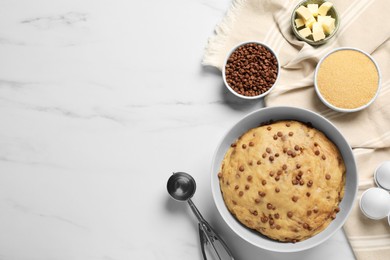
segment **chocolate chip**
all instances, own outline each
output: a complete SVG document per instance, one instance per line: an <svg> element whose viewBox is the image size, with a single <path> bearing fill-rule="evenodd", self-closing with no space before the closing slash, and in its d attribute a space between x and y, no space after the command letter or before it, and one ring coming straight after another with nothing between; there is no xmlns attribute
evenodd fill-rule
<svg viewBox="0 0 390 260"><path fill-rule="evenodd" d="M294 133L293 132L289 132L289 136L293 136Z"/></svg>
<svg viewBox="0 0 390 260"><path fill-rule="evenodd" d="M272 171L271 170L269 174L272 178L274 176L274 172Z"/></svg>
<svg viewBox="0 0 390 260"><path fill-rule="evenodd" d="M239 194L239 196L243 196L244 192L242 191L240 191Z"/></svg>
<svg viewBox="0 0 390 260"><path fill-rule="evenodd" d="M275 153L275 157L279 157L279 153Z"/></svg>
<svg viewBox="0 0 390 260"><path fill-rule="evenodd" d="M326 156L324 155L323 154L321 158L324 160L326 160Z"/></svg>
<svg viewBox="0 0 390 260"><path fill-rule="evenodd" d="M290 150L288 150L287 153L288 155L292 155L293 152Z"/></svg>
<svg viewBox="0 0 390 260"><path fill-rule="evenodd" d="M299 169L301 168L301 165L300 164L296 164L296 168Z"/></svg>
<svg viewBox="0 0 390 260"><path fill-rule="evenodd" d="M292 199L292 201L297 202L298 201L298 197L297 196L293 196Z"/></svg>
<svg viewBox="0 0 390 260"><path fill-rule="evenodd" d="M259 213L255 210L251 213L255 216L259 215L257 214Z"/></svg>
<svg viewBox="0 0 390 260"><path fill-rule="evenodd" d="M264 152L262 155L262 158L266 158L267 156L266 152L265 154Z"/></svg>
<svg viewBox="0 0 390 260"><path fill-rule="evenodd" d="M254 142L250 141L252 142L249 142L249 146L253 147L254 146Z"/></svg>
<svg viewBox="0 0 390 260"><path fill-rule="evenodd" d="M242 164L239 168L239 171L243 172L245 170L243 165Z"/></svg>
<svg viewBox="0 0 390 260"><path fill-rule="evenodd" d="M262 217L261 220L262 223L264 223L268 222L268 217Z"/></svg>
<svg viewBox="0 0 390 260"><path fill-rule="evenodd" d="M283 171L282 173L282 170L278 170L277 173L277 175L282 175Z"/></svg>
<svg viewBox="0 0 390 260"><path fill-rule="evenodd" d="M274 220L272 219L270 219L269 222L270 225L273 225L274 224Z"/></svg>
<svg viewBox="0 0 390 260"><path fill-rule="evenodd" d="M299 182L300 186L303 186L305 184L304 180L301 179Z"/></svg>
<svg viewBox="0 0 390 260"><path fill-rule="evenodd" d="M268 147L267 146L266 151L267 153L271 153L271 149Z"/></svg>
<svg viewBox="0 0 390 260"><path fill-rule="evenodd" d="M262 185L266 185L267 181L266 180L262 180Z"/></svg>
<svg viewBox="0 0 390 260"><path fill-rule="evenodd" d="M249 181L251 181L253 177L250 175L247 177L248 182Z"/></svg>
<svg viewBox="0 0 390 260"><path fill-rule="evenodd" d="M312 179L311 181L310 179L307 184L307 187L312 187L313 183Z"/></svg>
<svg viewBox="0 0 390 260"><path fill-rule="evenodd" d="M283 148L283 153L286 153L288 149L287 148Z"/></svg>
<svg viewBox="0 0 390 260"><path fill-rule="evenodd" d="M316 154L318 156L320 153L319 149L318 151L317 149L315 152L315 156Z"/></svg>
<svg viewBox="0 0 390 260"><path fill-rule="evenodd" d="M270 126L268 126L267 129L269 131L273 128Z"/></svg>
<svg viewBox="0 0 390 260"><path fill-rule="evenodd" d="M320 211L316 208L314 208L313 211L314 213L318 213Z"/></svg>
<svg viewBox="0 0 390 260"><path fill-rule="evenodd" d="M279 193L280 192L280 188L276 187L275 190L276 193Z"/></svg>
<svg viewBox="0 0 390 260"><path fill-rule="evenodd" d="M300 147L297 145L295 145L294 148L297 152L298 151L300 150Z"/></svg>
<svg viewBox="0 0 390 260"><path fill-rule="evenodd" d="M279 181L280 180L280 176L276 176L275 179L275 181Z"/></svg>
<svg viewBox="0 0 390 260"><path fill-rule="evenodd" d="M283 135L283 133L279 131L278 133L277 131L277 136L280 137L284 136Z"/></svg>
<svg viewBox="0 0 390 260"><path fill-rule="evenodd" d="M278 139L277 135L274 135L273 138L275 140L277 140Z"/></svg>
<svg viewBox="0 0 390 260"><path fill-rule="evenodd" d="M290 123L286 123L286 126L289 127L290 127L291 124Z"/></svg>
<svg viewBox="0 0 390 260"><path fill-rule="evenodd" d="M287 214L287 215L290 219L293 215L293 214L290 210Z"/></svg>
<svg viewBox="0 0 390 260"><path fill-rule="evenodd" d="M260 165L261 163L261 161L259 159L257 162L257 165Z"/></svg>
<svg viewBox="0 0 390 260"><path fill-rule="evenodd" d="M232 147L236 147L237 146L236 143L232 143L231 146Z"/></svg>
<svg viewBox="0 0 390 260"><path fill-rule="evenodd" d="M312 213L311 209L310 211L309 209L306 214L308 215L306 216L310 216Z"/></svg>
<svg viewBox="0 0 390 260"><path fill-rule="evenodd" d="M218 173L218 178L221 178L223 176L221 172Z"/></svg>
<svg viewBox="0 0 390 260"><path fill-rule="evenodd" d="M304 223L303 226L304 229L308 229L309 227L310 226L306 223Z"/></svg>
<svg viewBox="0 0 390 260"><path fill-rule="evenodd" d="M247 189L248 191L250 187L247 183L245 186L246 191Z"/></svg>
<svg viewBox="0 0 390 260"><path fill-rule="evenodd" d="M235 185L235 188L234 186L235 190L239 189L239 186L237 185Z"/></svg>
<svg viewBox="0 0 390 260"><path fill-rule="evenodd" d="M242 144L242 148L245 149L246 149L247 145L246 144Z"/></svg>
<svg viewBox="0 0 390 260"><path fill-rule="evenodd" d="M311 193L310 195L310 192L307 192L306 195L308 197L310 197Z"/></svg>
<svg viewBox="0 0 390 260"><path fill-rule="evenodd" d="M285 164L283 164L282 169L285 170L287 169L287 165Z"/></svg>
<svg viewBox="0 0 390 260"><path fill-rule="evenodd" d="M269 159L271 162L274 161L274 157L272 156L270 156Z"/></svg>
<svg viewBox="0 0 390 260"><path fill-rule="evenodd" d="M330 174L326 174L325 177L328 181L329 180L331 179L331 175Z"/></svg>
<svg viewBox="0 0 390 260"><path fill-rule="evenodd" d="M262 201L258 198L256 198L255 201L256 204L260 203Z"/></svg>
<svg viewBox="0 0 390 260"><path fill-rule="evenodd" d="M267 203L267 209L272 209L273 207L274 206L270 203Z"/></svg>
<svg viewBox="0 0 390 260"><path fill-rule="evenodd" d="M292 183L293 185L297 185L299 183L298 180L294 179L293 178Z"/></svg>
<svg viewBox="0 0 390 260"><path fill-rule="evenodd" d="M340 207L336 207L334 211L337 213L340 211Z"/></svg>

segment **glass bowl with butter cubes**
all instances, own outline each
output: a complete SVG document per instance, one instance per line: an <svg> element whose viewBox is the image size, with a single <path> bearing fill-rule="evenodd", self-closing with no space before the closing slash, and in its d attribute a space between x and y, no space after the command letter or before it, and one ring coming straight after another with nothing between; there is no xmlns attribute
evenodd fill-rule
<svg viewBox="0 0 390 260"><path fill-rule="evenodd" d="M292 29L295 35L298 39L306 42L311 45L320 45L325 43L335 35L339 27L339 16L332 2L320 0L306 0L299 3L292 12L291 21Z"/></svg>

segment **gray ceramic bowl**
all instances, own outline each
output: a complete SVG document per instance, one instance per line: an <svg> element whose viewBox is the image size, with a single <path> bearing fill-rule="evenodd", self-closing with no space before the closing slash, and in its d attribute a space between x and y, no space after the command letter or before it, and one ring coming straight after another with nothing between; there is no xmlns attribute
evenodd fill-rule
<svg viewBox="0 0 390 260"><path fill-rule="evenodd" d="M355 160L351 148L345 139L335 126L331 122L319 115L311 111L292 107L273 107L269 108L265 108L252 112L239 121L227 132L218 146L213 159L211 174L211 186L214 201L219 212L227 224L235 233L248 242L260 248L272 251L281 252L294 252L308 249L318 245L330 238L334 233L342 227L350 213L356 197L358 180ZM327 228L318 234L306 240L295 243L285 243L270 239L242 225L228 210L224 202L220 189L218 175L220 165L226 152L234 141L244 133L251 128L258 127L261 122L265 122L271 120L285 120L285 119L302 121L303 122L311 122L314 127L326 134L327 137L332 140L339 149L343 157L346 167L346 179L345 194L343 199L340 204L341 209L336 218Z"/></svg>
<svg viewBox="0 0 390 260"><path fill-rule="evenodd" d="M314 41L312 37L310 36L307 38L302 37L298 32L298 28L297 30L294 20L299 17L296 13L296 10L302 5L307 6L307 4L316 4L320 5L325 2L329 2L330 1L316 0L305 0L301 2L294 8L294 9L291 16L291 25L293 32L295 35L299 40L307 42L309 44L314 46L323 44L330 40L336 33L338 31L340 24L339 16L335 7L334 6L328 11L328 15L335 19L335 28L333 32L329 35L328 35L322 40L318 41Z"/></svg>

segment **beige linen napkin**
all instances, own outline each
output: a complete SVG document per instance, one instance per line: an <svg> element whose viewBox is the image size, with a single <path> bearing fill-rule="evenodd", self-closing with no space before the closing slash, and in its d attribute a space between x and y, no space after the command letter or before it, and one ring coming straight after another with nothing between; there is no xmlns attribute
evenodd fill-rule
<svg viewBox="0 0 390 260"><path fill-rule="evenodd" d="M357 163L359 178L359 191L355 206L344 228L356 257L360 259L390 259L390 228L385 219L378 221L369 220L361 214L358 205L358 201L363 191L370 187L374 186L373 175L375 168L382 162L390 159L390 26L388 21L390 12L390 2L385 0L336 0L332 1L339 12L341 23L336 36L328 43L319 47L314 47L297 40L291 30L290 19L292 10L300 1L276 0L235 0L223 19L216 27L214 35L210 37L203 59L203 64L213 66L221 69L227 52L241 41L256 40L266 43L276 51L281 63L281 74L276 87L265 99L266 106L288 105L309 109L322 115L334 123L344 135L353 149ZM382 77L380 94L375 102L368 108L362 111L348 114L336 112L324 106L315 93L313 85L314 70L319 59L332 49L345 46L359 48L371 54L377 62L380 68Z"/></svg>

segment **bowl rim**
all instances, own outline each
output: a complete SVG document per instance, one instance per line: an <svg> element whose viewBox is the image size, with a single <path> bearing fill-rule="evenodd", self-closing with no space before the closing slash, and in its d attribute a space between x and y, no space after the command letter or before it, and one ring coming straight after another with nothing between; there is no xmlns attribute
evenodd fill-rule
<svg viewBox="0 0 390 260"><path fill-rule="evenodd" d="M292 30L294 34L298 39L307 43L314 46L325 44L327 42L335 35L338 30L340 26L340 20L339 15L336 8L332 5L331 9L333 9L335 13L335 18L334 16L335 22L335 28L333 32L329 35L323 39L319 41L316 41L305 38L300 35L299 36L298 29L295 25L295 14L297 9L302 5L303 5L309 1L310 0L304 0L300 2L299 2L293 10L292 14L291 15L291 22ZM322 3L326 2L330 2L331 1L321 0L317 0Z"/></svg>
<svg viewBox="0 0 390 260"><path fill-rule="evenodd" d="M219 142L216 148L212 159L211 168L211 179L210 183L213 200L218 212L227 225L234 233L247 242L259 248L275 252L287 253L290 252L298 252L310 249L321 244L333 236L336 232L342 228L352 211L353 206L356 200L358 189L358 179L356 162L351 147L336 126L327 119L319 114L307 109L285 106L278 106L276 107L267 107L256 110L246 115L234 123L225 133ZM266 113L274 109L284 111L293 111L310 114L325 122L341 139L345 143L344 147L351 156L350 160L351 166L350 172L354 175L352 181L353 189L350 188L351 199L352 203L348 208L343 219L341 219L333 229L328 234L309 245L305 246L290 248L285 248L281 246L276 247L260 245L248 238L240 233L241 225L239 225L239 228L234 227L235 222L239 222L228 211L226 215L222 213L227 210L225 203L217 203L218 196L222 197L220 189L215 187L219 186L219 182L215 185L215 176L219 169L215 167L219 151L229 133L245 120L253 116L258 113ZM317 236L329 228L329 226L317 235L295 244L293 245L299 245L299 243L303 243ZM272 241L282 245L285 243L274 240ZM286 116L286 120L288 120L292 116ZM250 230L243 226L241 227ZM263 235L259 234L260 238Z"/></svg>
<svg viewBox="0 0 390 260"><path fill-rule="evenodd" d="M353 47L340 47L332 50L326 53L320 60L317 64L316 67L314 74L314 84L315 90L317 95L324 104L330 108L338 112L343 112L347 113L356 112L364 109L371 105L376 99L378 96L380 92L381 88L381 78L382 78L379 66L372 56L366 52L360 49ZM375 94L369 102L359 107L351 109L349 109L337 107L332 104L325 99L322 95L319 89L317 82L318 72L323 61L330 55L338 51L342 51L345 50L350 50L357 51L363 54L369 58L374 64L376 68L378 75L378 86Z"/></svg>
<svg viewBox="0 0 390 260"><path fill-rule="evenodd" d="M280 65L280 61L274 50L268 45L262 42L254 40L249 40L251 41L247 41L241 42L237 44L232 48L230 50L225 57L222 70L222 75L224 84L231 93L240 98L250 100L258 99L263 97L270 93L272 90L276 85L279 79L281 66ZM255 96L248 96L242 95L233 90L229 85L226 80L225 70L229 58L234 51L241 46L251 43L254 43L262 46L266 48L273 54L277 61L278 66L278 72L276 76L275 82L273 84L271 88L270 88L265 92L259 95Z"/></svg>

